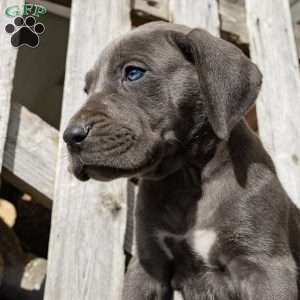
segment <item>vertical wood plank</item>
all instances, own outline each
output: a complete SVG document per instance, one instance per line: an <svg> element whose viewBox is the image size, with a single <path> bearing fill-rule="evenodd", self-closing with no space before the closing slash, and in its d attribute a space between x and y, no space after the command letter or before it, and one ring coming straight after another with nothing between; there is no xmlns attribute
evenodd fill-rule
<svg viewBox="0 0 300 300"><path fill-rule="evenodd" d="M107 299L116 300L120 299L124 272L124 259L123 248L126 218L126 180L116 180L109 183L94 182L82 183L75 179L67 170L67 154L65 146L60 136L59 150L50 243L48 271L45 295L45 300L84 300ZM61 134L71 116L84 102L86 97L83 92L85 74L95 61L101 51L109 41L121 33L130 30L130 13L129 0L112 1L108 0L73 0L72 5L64 96L61 126Z"/></svg>
<svg viewBox="0 0 300 300"><path fill-rule="evenodd" d="M9 34L6 33L5 28L6 24L10 23L13 19L5 16L4 13L6 8L12 5L17 5L16 1L12 0L2 0L0 3L0 11L1 15L0 22L0 55L1 59L0 64L0 174L2 168L4 148L7 133L7 129L9 118L10 108L11 94L13 86L13 82L17 53L17 49L12 47Z"/></svg>
<svg viewBox="0 0 300 300"><path fill-rule="evenodd" d="M187 25L191 27L199 27L205 29L214 35L219 37L220 27L218 8L218 4L217 0L203 0L199 1L191 0L170 0L169 6L170 10L171 21L178 24L182 24Z"/></svg>
<svg viewBox="0 0 300 300"><path fill-rule="evenodd" d="M199 27L208 31L212 34L216 36L220 36L220 26L218 8L218 4L217 0L203 0L199 1L189 0L170 0L170 14L174 23L183 24L192 27ZM174 300L182 300L182 295L178 292L174 292Z"/></svg>
<svg viewBox="0 0 300 300"><path fill-rule="evenodd" d="M247 20L252 58L258 65L263 74L263 82L262 89L257 104L258 123L260 136L264 145L273 158L278 174L279 178L290 197L294 200L296 204L300 207L300 85L299 68L290 12L289 0L246 0Z"/></svg>

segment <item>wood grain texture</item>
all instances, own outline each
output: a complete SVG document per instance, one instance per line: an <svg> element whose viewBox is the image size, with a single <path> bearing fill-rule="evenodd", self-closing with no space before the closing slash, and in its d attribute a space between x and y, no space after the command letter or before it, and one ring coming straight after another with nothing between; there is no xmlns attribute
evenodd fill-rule
<svg viewBox="0 0 300 300"><path fill-rule="evenodd" d="M216 0L204 0L200 1L188 0L183 1L181 0L170 0L170 8L171 21L175 23L187 25L191 27L200 27L205 29L216 36L219 36L220 25L218 11L218 4Z"/></svg>
<svg viewBox="0 0 300 300"><path fill-rule="evenodd" d="M291 9L292 19L294 23L299 23L300 19L300 1L296 2L291 6Z"/></svg>
<svg viewBox="0 0 300 300"><path fill-rule="evenodd" d="M172 20L174 23L178 23L186 25L193 27L200 27L207 30L211 33L216 36L220 36L220 26L218 10L218 5L217 0L208 0L198 1L188 0L184 1L180 0L170 0L170 13L173 17ZM178 292L174 292L174 300L183 300L182 295Z"/></svg>
<svg viewBox="0 0 300 300"><path fill-rule="evenodd" d="M58 142L58 131L34 114L30 112L23 106L16 103L12 103L6 142L3 161L3 165L8 171L16 176L25 183L48 198L53 200L55 174L56 172L56 165ZM31 193L31 190L26 191Z"/></svg>
<svg viewBox="0 0 300 300"><path fill-rule="evenodd" d="M116 300L120 299L124 272L124 256L123 252L126 217L126 180L116 180L109 183L104 183L92 181L82 183L75 179L67 170L67 152L64 144L60 138L51 233L49 252L49 261L45 296L45 300L65 300L69 299L84 300L107 299ZM83 92L85 74L94 63L101 51L108 42L120 34L130 29L130 6L128 0L113 1L107 0L73 0L72 4L69 45L68 49L61 129L61 133L74 112L83 104L86 98Z"/></svg>
<svg viewBox="0 0 300 300"><path fill-rule="evenodd" d="M247 32L245 15L244 0L219 0L219 14L221 21L220 25L223 31L229 32L235 35L240 42L244 43L248 43L248 32ZM143 12L146 14L152 15L158 18L174 21L172 14L172 10L176 7L183 9L182 14L182 18L184 14L188 18L187 14L184 11L184 9L191 6L195 9L197 13L201 15L204 7L209 4L210 1L204 0L199 1L187 0L189 1L183 0L180 1L176 0L157 0L153 1L139 0L134 0L133 3L133 9ZM177 23L184 23L184 19L177 16L178 20ZM189 20L191 26L193 26L193 20ZM152 6L148 3L153 3L152 2L157 4ZM194 14L196 19L197 20L196 14ZM203 21L205 25L205 20L203 20ZM170 3L168 6L168 2ZM175 7L171 7L175 5ZM196 26L200 26L199 24Z"/></svg>
<svg viewBox="0 0 300 300"><path fill-rule="evenodd" d="M246 20L245 9L243 1L220 0L219 3L219 12L221 23L221 29L226 32L228 32L236 36L238 41L242 43L248 43L248 33L246 25Z"/></svg>
<svg viewBox="0 0 300 300"><path fill-rule="evenodd" d="M292 26L289 3L289 0L246 0L247 11L247 16L250 40L251 54L253 60L257 63L263 74L264 78L261 92L257 102L258 123L260 136L264 145L273 158L278 174L280 180L291 198L300 206L300 99L300 85L299 68Z"/></svg>
<svg viewBox="0 0 300 300"><path fill-rule="evenodd" d="M247 44L249 41L248 32L247 28L246 23L245 0L219 0L219 10L220 24L221 30L230 33L235 36L238 42ZM156 7L151 7L146 0L135 0L133 3L133 8L144 12L147 14L153 15L158 18L165 19L169 16L169 20L173 20L172 13L173 12L169 12L166 6L167 1L156 0L157 4L158 3ZM300 17L299 0L290 0L290 4L292 5L292 11L293 19L294 23L299 21ZM191 0L193 4L196 9L203 6L208 1L193 1ZM187 5L189 5L188 1L183 0L178 2L177 6L183 8ZM297 44L300 44L300 33L296 35L296 40ZM169 0L171 3L178 0ZM298 55L300 56L300 51L298 51ZM191 21L191 26L193 23Z"/></svg>
<svg viewBox="0 0 300 300"><path fill-rule="evenodd" d="M169 15L168 4L169 0L150 0L152 1L146 0L135 0L131 3L133 3L133 9L139 11L144 12L155 17L167 20L169 19Z"/></svg>
<svg viewBox="0 0 300 300"><path fill-rule="evenodd" d="M10 37L4 29L7 23L11 23L12 19L1 14L0 22L0 55L1 59L0 64L0 174L2 169L3 155L5 142L7 131L9 117L10 107L11 94L13 86L13 82L17 53L17 49L13 48L10 42ZM4 14L5 9L10 6L16 4L16 1L12 0L2 0L0 3L0 13Z"/></svg>

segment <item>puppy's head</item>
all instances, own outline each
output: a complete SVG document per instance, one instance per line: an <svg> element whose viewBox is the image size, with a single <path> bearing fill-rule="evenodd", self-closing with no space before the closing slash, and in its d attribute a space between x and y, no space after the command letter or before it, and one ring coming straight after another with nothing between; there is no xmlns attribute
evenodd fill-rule
<svg viewBox="0 0 300 300"><path fill-rule="evenodd" d="M227 140L232 129L246 113L254 102L261 84L261 75L257 68L239 49L225 41L214 37L205 31L161 22L142 26L109 45L103 52L93 68L86 76L86 86L87 100L84 106L74 115L64 133L64 138L69 150L73 172L81 180L92 178L100 180L109 180L124 176L146 176L158 170L167 173L176 168L177 163L189 150L191 143L196 139L198 144L208 143L200 138L210 127L213 137Z"/></svg>

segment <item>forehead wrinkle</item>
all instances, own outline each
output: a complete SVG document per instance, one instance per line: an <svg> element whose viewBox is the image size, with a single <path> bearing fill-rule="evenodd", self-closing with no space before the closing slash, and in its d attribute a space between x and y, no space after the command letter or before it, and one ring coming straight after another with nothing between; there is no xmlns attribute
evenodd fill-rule
<svg viewBox="0 0 300 300"><path fill-rule="evenodd" d="M152 47L150 51L149 50L150 45L147 47L145 47L145 41L139 41L138 46L135 39L134 41L129 35L129 38L123 39L125 38L115 41L104 50L101 55L97 67L99 69L99 73L101 73L101 77L106 74L129 62L134 60L143 62L147 63L154 63L154 61L148 54L149 51L152 56L156 48Z"/></svg>
<svg viewBox="0 0 300 300"><path fill-rule="evenodd" d="M138 36L130 36L127 40L122 42L119 50L122 61L126 63L132 61L139 61L146 64L151 70L151 66L156 67L162 65L163 62L167 62L175 49L171 48L171 46L163 36L159 36L156 39L151 36L144 37Z"/></svg>
<svg viewBox="0 0 300 300"><path fill-rule="evenodd" d="M147 58L146 51L143 46L143 42L141 42L139 38L139 40L133 40L133 36L129 36L129 37L125 39L121 39L116 46L112 54L111 61L112 59L112 64L118 65L123 64L131 60L137 59L138 60L142 60L146 58Z"/></svg>
<svg viewBox="0 0 300 300"><path fill-rule="evenodd" d="M163 55L163 51L159 51L167 45L167 47L170 46L167 42L165 38L165 33L170 31L174 31L183 33L187 33L192 29L188 27L183 25L176 25L165 22L159 21L161 22L153 22L145 24L134 29L130 32L120 36L112 41L103 51L101 56L99 60L103 60L102 56L109 56L108 63L110 65L116 61L112 57L118 57L118 62L122 61L123 59L122 55L126 56L129 55L125 52L136 53L142 50L143 54L147 53L154 54L158 57ZM150 58L146 55L141 58ZM124 51L127 47L130 51ZM131 45L134 44L134 47Z"/></svg>

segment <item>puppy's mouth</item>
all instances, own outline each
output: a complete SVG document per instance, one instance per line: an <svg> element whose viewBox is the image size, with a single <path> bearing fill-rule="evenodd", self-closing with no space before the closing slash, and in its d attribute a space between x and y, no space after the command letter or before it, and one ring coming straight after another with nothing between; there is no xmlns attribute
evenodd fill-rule
<svg viewBox="0 0 300 300"><path fill-rule="evenodd" d="M158 165L161 160L162 154L157 148L154 152L153 150L146 160L137 165L133 166L125 167L121 167L110 165L105 165L100 163L94 162L85 163L81 158L80 154L71 154L70 167L69 166L70 171L74 174L77 179L81 181L86 181L90 179L94 179L100 181L110 181L121 177L125 177L129 178L134 176L141 175L150 171Z"/></svg>
<svg viewBox="0 0 300 300"><path fill-rule="evenodd" d="M132 177L143 171L147 166L134 169L125 169L106 166L88 165L84 165L80 167L73 170L74 174L77 178L78 179L82 181L86 181L92 178L93 179L101 181L109 181L117 178L124 177Z"/></svg>

